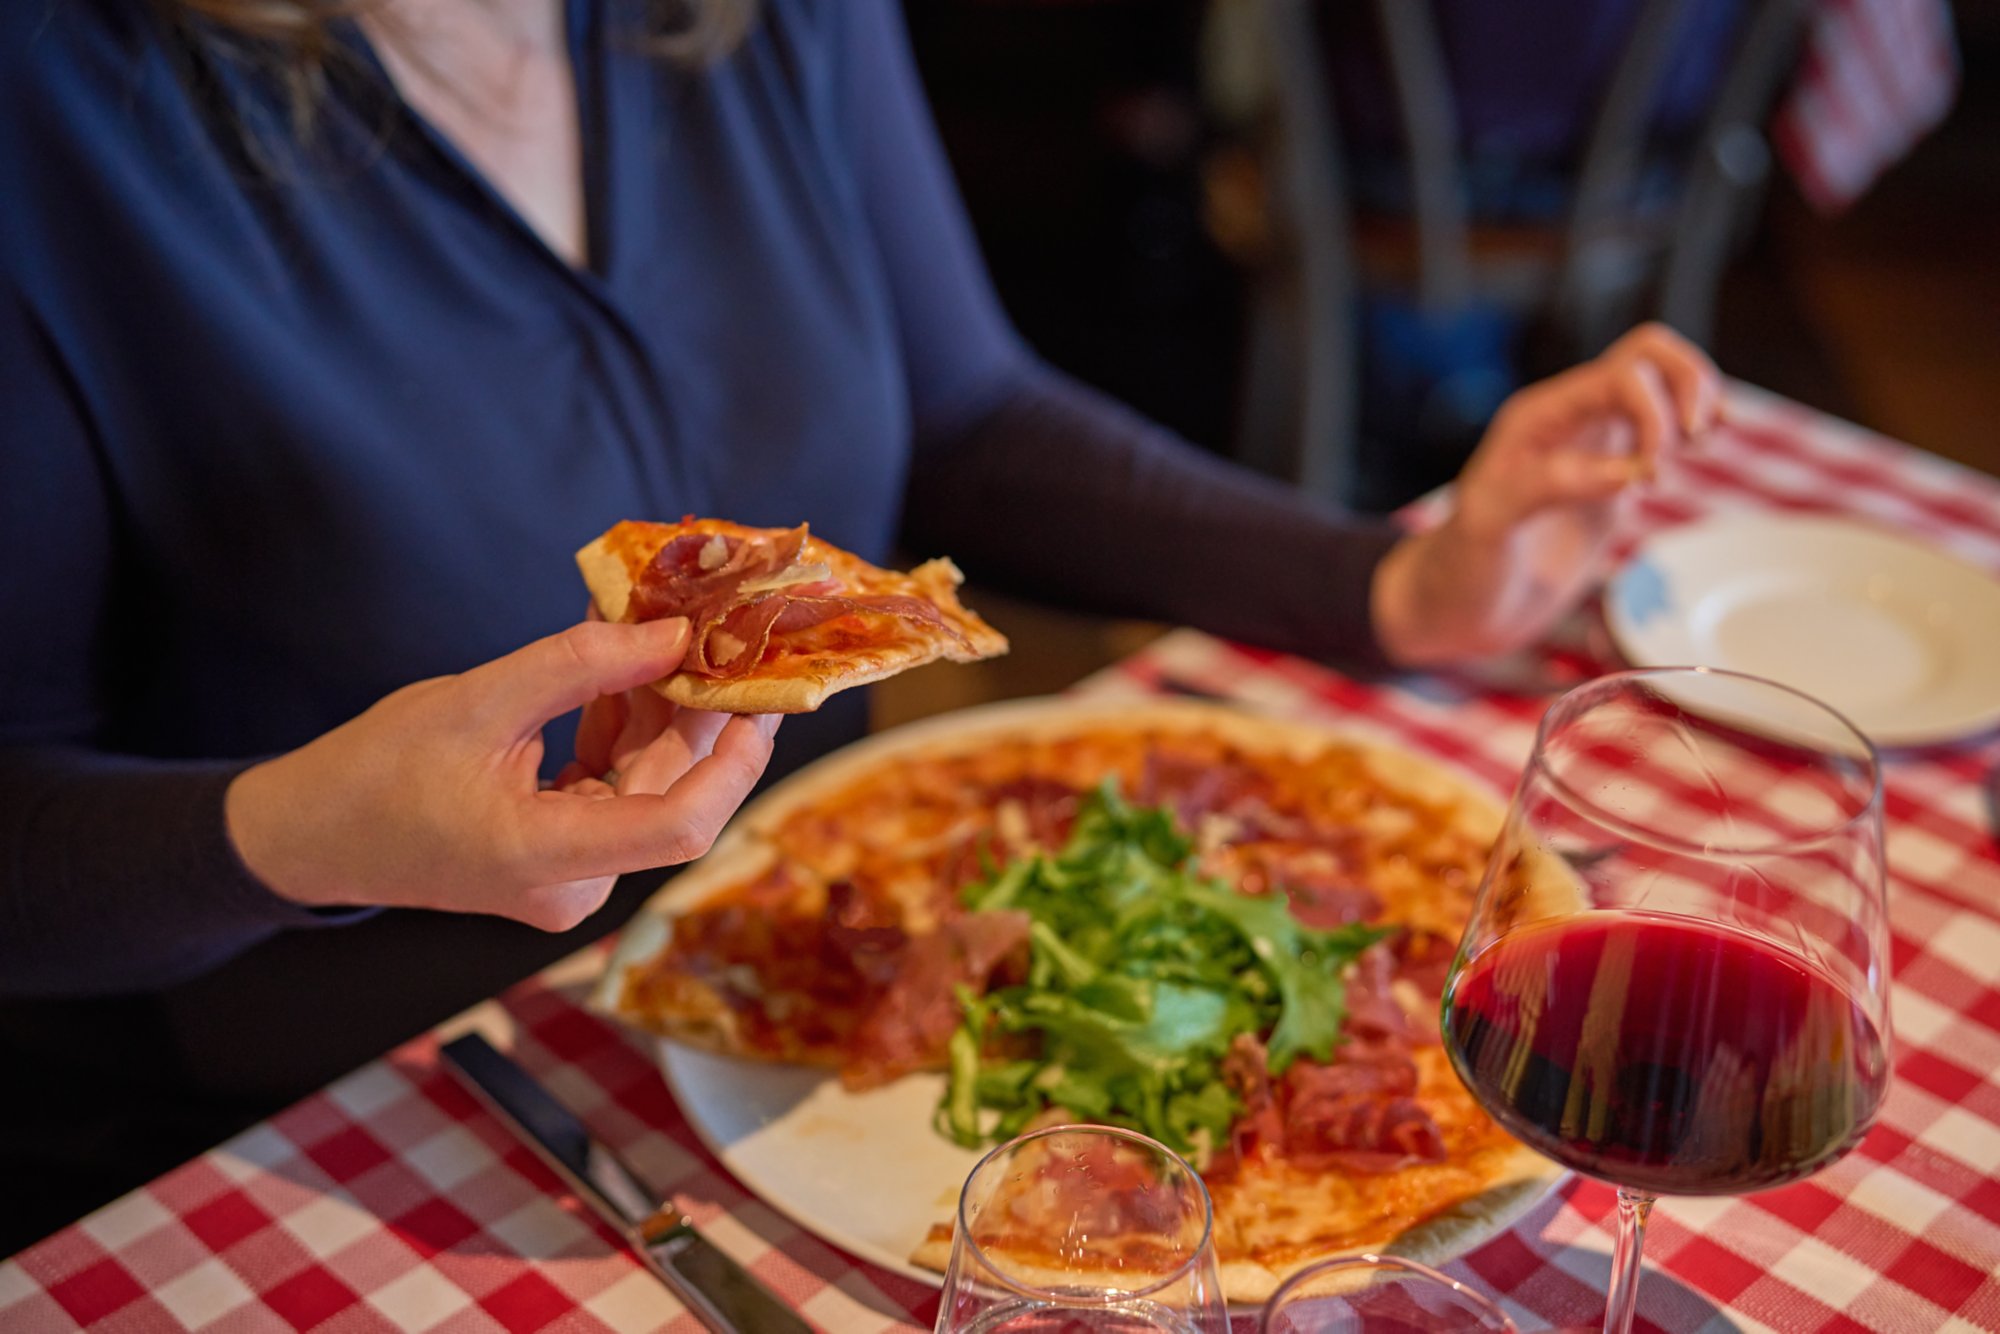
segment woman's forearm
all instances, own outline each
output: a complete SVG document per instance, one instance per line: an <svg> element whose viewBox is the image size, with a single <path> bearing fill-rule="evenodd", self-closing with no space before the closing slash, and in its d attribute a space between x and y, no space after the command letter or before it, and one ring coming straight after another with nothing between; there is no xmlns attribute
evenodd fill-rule
<svg viewBox="0 0 2000 1334"><path fill-rule="evenodd" d="M975 579L1088 609L1192 624L1221 635L1350 665L1373 666L1382 662L1369 608L1375 568L1401 534L1387 521L1358 519L1309 501L1292 489L1201 451L1096 391L1038 363L1025 362L1008 392L996 395L989 410L953 437L918 449L907 495L903 535L915 555L950 552Z"/></svg>

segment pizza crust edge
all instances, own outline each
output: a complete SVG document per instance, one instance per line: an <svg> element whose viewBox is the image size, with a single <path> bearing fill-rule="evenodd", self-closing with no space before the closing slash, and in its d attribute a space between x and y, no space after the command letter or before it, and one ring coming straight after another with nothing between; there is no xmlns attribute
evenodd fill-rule
<svg viewBox="0 0 2000 1334"><path fill-rule="evenodd" d="M1218 1260L1218 1273L1224 1298L1233 1306L1259 1306L1268 1300L1288 1277L1316 1263L1368 1254L1391 1255L1434 1266L1446 1264L1514 1225L1547 1197L1549 1190L1567 1175L1563 1168L1518 1144L1497 1164L1492 1181L1477 1194L1468 1197L1384 1243L1327 1250L1291 1262L1274 1264L1248 1259ZM948 1270L952 1248L951 1228L940 1223L910 1255L912 1264L942 1274ZM1027 1264L1009 1264L1008 1272L1029 1282L1055 1286L1076 1281L1076 1275Z"/></svg>

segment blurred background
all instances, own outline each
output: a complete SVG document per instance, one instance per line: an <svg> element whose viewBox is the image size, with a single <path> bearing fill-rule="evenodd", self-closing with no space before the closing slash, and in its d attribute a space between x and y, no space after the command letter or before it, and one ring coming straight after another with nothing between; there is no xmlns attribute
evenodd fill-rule
<svg viewBox="0 0 2000 1334"><path fill-rule="evenodd" d="M1508 390L1589 356L1639 318L1665 318L1706 345L1727 373L1990 473L2000 473L2000 260L1990 239L2000 199L2000 0L1051 0L906 0L912 38L938 123L1002 299L1025 336L1056 364L1135 405L1194 441L1357 509L1390 510L1451 477ZM914 673L880 692L878 725L995 696L1051 691L1140 644L1158 628L1064 617L975 590L975 599L1017 641L1017 654L974 672Z"/></svg>

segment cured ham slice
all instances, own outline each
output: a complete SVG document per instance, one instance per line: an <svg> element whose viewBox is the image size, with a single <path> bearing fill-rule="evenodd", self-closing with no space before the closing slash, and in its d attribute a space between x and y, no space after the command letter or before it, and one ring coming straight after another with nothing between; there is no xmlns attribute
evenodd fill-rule
<svg viewBox="0 0 2000 1334"><path fill-rule="evenodd" d="M630 594L630 620L648 620L671 615L693 615L724 610L743 599L742 586L764 580L796 565L804 547L808 530L803 526L761 538L748 538L719 533L689 533L674 538L658 549L637 576Z"/></svg>
<svg viewBox="0 0 2000 1334"><path fill-rule="evenodd" d="M1395 974L1397 979L1412 987L1426 998L1441 1001L1445 984L1456 948L1456 941L1440 935L1417 931L1405 931L1392 942L1395 959Z"/></svg>
<svg viewBox="0 0 2000 1334"><path fill-rule="evenodd" d="M1268 1146L1274 1149L1283 1145L1284 1121L1273 1081L1268 1071L1268 1053L1263 1043L1252 1034L1238 1034L1220 1065L1224 1080L1244 1105L1225 1145L1218 1147L1204 1174L1218 1180L1233 1175L1241 1163Z"/></svg>
<svg viewBox="0 0 2000 1334"><path fill-rule="evenodd" d="M1281 1085L1285 1127L1284 1154L1289 1163L1308 1169L1336 1166L1362 1173L1389 1172L1413 1162L1438 1162L1446 1157L1442 1134L1428 1112L1415 1100L1419 1073L1407 1054L1390 1048L1374 1052L1343 1051L1334 1065L1299 1060L1287 1072Z"/></svg>
<svg viewBox="0 0 2000 1334"><path fill-rule="evenodd" d="M1244 1106L1226 1143L1211 1160L1206 1174L1223 1180L1259 1154L1274 1154L1305 1170L1333 1169L1366 1174L1386 1173L1416 1162L1439 1162L1447 1156L1442 1134L1428 1111L1416 1100L1420 1075L1409 1051L1410 1027L1388 991L1393 961L1380 945L1366 952L1349 983L1350 1012L1343 1030L1347 1036L1329 1063L1297 1059L1278 1080L1270 1077L1265 1045L1249 1035L1238 1035L1222 1064L1223 1075Z"/></svg>
<svg viewBox="0 0 2000 1334"><path fill-rule="evenodd" d="M666 613L689 615L691 641L682 669L707 676L725 679L746 674L763 658L774 625L786 608L781 597L766 596L750 602L733 605L714 615L700 608Z"/></svg>
<svg viewBox="0 0 2000 1334"><path fill-rule="evenodd" d="M1026 914L1008 911L966 913L909 942L884 993L860 1024L841 1074L843 1084L852 1089L874 1088L911 1072L938 1064L962 1016L956 990L962 985L981 992L999 965L1028 944L1030 924Z"/></svg>
<svg viewBox="0 0 2000 1334"><path fill-rule="evenodd" d="M1051 780L1031 777L1018 779L995 787L993 794L997 827L1005 852L1012 857L1036 850L1053 851L1062 847L1073 829L1078 811L1079 794L1068 786Z"/></svg>
<svg viewBox="0 0 2000 1334"><path fill-rule="evenodd" d="M830 884L820 943L821 964L832 969L847 967L860 974L870 986L887 987L894 979L909 941L902 927L901 914L884 902L860 894L851 881L843 880Z"/></svg>
<svg viewBox="0 0 2000 1334"><path fill-rule="evenodd" d="M847 614L872 614L896 618L939 631L963 645L966 636L944 619L935 604L906 595L842 595L824 565L805 565L802 560L808 531L803 526L765 539L719 534L682 536L664 545L636 580L629 605L636 620L682 615L690 621L691 645L682 669L723 680L746 674L763 660L772 636L807 630Z"/></svg>
<svg viewBox="0 0 2000 1334"><path fill-rule="evenodd" d="M1374 1042L1388 1041L1402 1045L1421 1040L1436 1041L1436 1034L1421 1035L1394 993L1394 957L1386 942L1372 946L1358 957L1348 975L1346 989L1347 1014L1342 1031L1351 1039Z"/></svg>
<svg viewBox="0 0 2000 1334"><path fill-rule="evenodd" d="M905 574L883 569L811 535L806 528L762 529L690 516L673 525L629 521L618 524L577 553L578 563L601 616L626 623L682 616L690 623L690 644L678 668L654 686L676 704L734 712L805 712L817 707L829 694L941 658L967 662L1006 651L1005 640L959 602L955 590L962 577L949 560L933 560Z"/></svg>

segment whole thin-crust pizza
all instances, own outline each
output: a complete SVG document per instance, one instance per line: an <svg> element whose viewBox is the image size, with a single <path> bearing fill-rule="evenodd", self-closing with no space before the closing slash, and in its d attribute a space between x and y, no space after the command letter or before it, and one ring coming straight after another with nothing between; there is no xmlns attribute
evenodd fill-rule
<svg viewBox="0 0 2000 1334"><path fill-rule="evenodd" d="M1259 1302L1298 1267L1335 1255L1379 1250L1439 1261L1500 1230L1546 1191L1560 1169L1505 1136L1455 1078L1436 1032L1441 986L1501 815L1493 797L1433 763L1381 744L1203 703L1033 703L985 711L969 726L941 719L864 743L807 769L747 807L705 863L680 876L627 931L597 1001L624 1019L674 1039L745 1058L830 1067L853 1090L949 1065L970 1040L983 1047L984 1090L1002 1070L1033 1067L1043 1035L969 1018L967 1007L1032 1011L1048 942L1015 893L1027 867L1042 867L1044 896L1072 882L1080 845L1118 828L1178 831L1163 860L1191 902L1224 904L1230 920L1290 921L1275 937L1308 960L1342 942L1351 951L1318 1018L1338 1007L1337 1034L1296 1042L1297 1015L1201 1037L1210 1089L1170 1088L1195 1111L1157 1126L1118 1112L1098 1117L1181 1138L1211 1191L1224 1289L1233 1302ZM1083 1119L1064 1100L1104 1086L1043 1065L1018 1113L1032 1124ZM948 1207L910 1258L940 1270L950 1255ZM1012 1259L1032 1272L1041 1240L1030 1227L1011 1243ZM979 1131L998 1136L1020 1128L977 1108ZM1230 948L1198 933L1186 939L1214 953ZM964 1111L940 1108L938 1128Z"/></svg>
<svg viewBox="0 0 2000 1334"><path fill-rule="evenodd" d="M950 559L932 559L907 573L885 570L811 535L807 527L768 530L690 515L677 524L623 521L577 552L577 562L598 610L608 621L635 622L682 615L690 619L690 643L681 668L654 685L667 698L682 705L736 713L810 712L839 690L876 681L934 660L972 661L1006 652L1007 640L957 599L962 576Z"/></svg>

